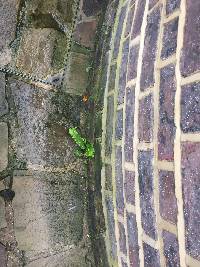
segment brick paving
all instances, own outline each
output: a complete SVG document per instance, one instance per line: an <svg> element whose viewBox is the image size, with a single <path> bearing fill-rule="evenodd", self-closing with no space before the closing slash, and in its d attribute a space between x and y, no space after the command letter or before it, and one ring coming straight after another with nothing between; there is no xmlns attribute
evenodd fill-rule
<svg viewBox="0 0 200 267"><path fill-rule="evenodd" d="M106 222L107 228L107 246L113 249L108 254L110 266L126 266L131 267L144 266L148 267L189 266L193 267L200 266L200 228L198 223L200 219L199 201L200 167L200 114L199 109L200 103L199 86L200 82L199 49L200 36L197 29L200 25L199 15L200 5L199 1L188 1L174 0L160 1L153 0L149 1L119 1L117 15L112 30L110 57L108 67L107 83L105 87L103 118L102 157L103 162L102 183L103 201L105 209L108 213ZM107 209L109 197L109 210L112 204L112 213Z"/></svg>

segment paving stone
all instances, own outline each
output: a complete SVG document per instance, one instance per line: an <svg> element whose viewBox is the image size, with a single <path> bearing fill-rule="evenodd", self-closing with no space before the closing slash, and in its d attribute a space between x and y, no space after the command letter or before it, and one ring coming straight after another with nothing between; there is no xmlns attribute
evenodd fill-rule
<svg viewBox="0 0 200 267"><path fill-rule="evenodd" d="M21 176L15 175L13 181L13 189L15 192L15 197L13 201L13 209L17 211L15 214L15 229L16 237L18 242L19 248L33 255L49 249L54 249L59 246L75 244L81 240L83 236L83 218L84 214L83 207L83 192L81 188L80 176L70 174L50 173L42 173L36 172L31 175L25 173Z"/></svg>
<svg viewBox="0 0 200 267"><path fill-rule="evenodd" d="M129 10L128 15L128 16L126 24L125 33L125 38L128 36L131 31L131 28L134 16L135 6L134 4Z"/></svg>
<svg viewBox="0 0 200 267"><path fill-rule="evenodd" d="M6 247L4 246L0 243L0 265L1 267L5 267L8 265L6 264L7 258Z"/></svg>
<svg viewBox="0 0 200 267"><path fill-rule="evenodd" d="M108 190L112 191L113 190L112 181L112 166L108 164L105 164L105 186L106 190Z"/></svg>
<svg viewBox="0 0 200 267"><path fill-rule="evenodd" d="M176 131L174 120L174 105L176 88L175 69L174 65L168 65L168 66L161 69L160 80L160 92L159 101L160 105L159 112L159 119L158 142L158 156L160 160L173 160L174 156L174 145L175 129Z"/></svg>
<svg viewBox="0 0 200 267"><path fill-rule="evenodd" d="M97 21L95 20L87 22L89 21L84 22L84 21L77 24L74 34L74 40L78 42L80 44L86 47L92 48L94 47L95 35L96 33Z"/></svg>
<svg viewBox="0 0 200 267"><path fill-rule="evenodd" d="M139 119L138 124L139 122L138 132L138 136L140 141L149 142L151 142L153 137L153 102L152 95L148 95L139 101Z"/></svg>
<svg viewBox="0 0 200 267"><path fill-rule="evenodd" d="M172 54L176 53L177 43L178 25L179 18L176 18L175 19L169 22L164 25L163 43L163 45L161 53L161 58L164 59L169 58L167 57L174 55Z"/></svg>
<svg viewBox="0 0 200 267"><path fill-rule="evenodd" d="M150 0L149 3L149 10L155 6L157 4L158 0Z"/></svg>
<svg viewBox="0 0 200 267"><path fill-rule="evenodd" d="M135 88L134 86L132 87L127 87L126 90L126 101L125 120L125 140L124 147L125 161L128 162L133 162L133 145L134 127L134 117L135 99Z"/></svg>
<svg viewBox="0 0 200 267"><path fill-rule="evenodd" d="M198 83L193 83L182 87L181 96L181 126L182 130L184 133L195 132L199 132L200 130L200 82L196 82Z"/></svg>
<svg viewBox="0 0 200 267"><path fill-rule="evenodd" d="M176 224L177 220L177 202L175 194L175 185L174 174L173 172L165 171L159 171L159 186L160 196L159 200L160 206L160 213L163 218L164 219L173 223Z"/></svg>
<svg viewBox="0 0 200 267"><path fill-rule="evenodd" d="M116 189L116 200L117 210L119 214L123 215L124 213L124 204L123 187L123 181L122 164L122 151L121 147L117 146L115 148L115 160L116 158L115 167L115 171Z"/></svg>
<svg viewBox="0 0 200 267"><path fill-rule="evenodd" d="M124 253L125 255L127 254L126 241L126 237L124 225L122 223L118 222L119 238L119 243L120 251Z"/></svg>
<svg viewBox="0 0 200 267"><path fill-rule="evenodd" d="M159 253L158 250L156 250L147 244L145 243L143 243L144 255L144 266L147 267L151 267L149 266L156 267L160 267Z"/></svg>
<svg viewBox="0 0 200 267"><path fill-rule="evenodd" d="M124 98L126 85L127 65L128 61L129 45L129 39L127 39L124 43L122 51L122 59L120 67L119 82L118 100L118 104L122 104L124 102Z"/></svg>
<svg viewBox="0 0 200 267"><path fill-rule="evenodd" d="M145 233L151 237L151 238L156 239L157 237L155 222L154 200L153 193L153 167L152 163L153 159L153 153L150 149L150 151L139 151L138 160L139 183L140 195L141 216L142 222L142 226L144 230Z"/></svg>
<svg viewBox="0 0 200 267"><path fill-rule="evenodd" d="M199 187L200 181L200 142L194 143L186 142L182 144L182 176L183 190L184 212L185 221L186 241L186 249L188 254L197 259L200 260L200 223L199 225L200 217L200 204L199 206L200 198L200 191Z"/></svg>
<svg viewBox="0 0 200 267"><path fill-rule="evenodd" d="M124 188L125 192L126 202L131 204L134 205L135 205L135 174L134 172L125 170L124 184Z"/></svg>
<svg viewBox="0 0 200 267"><path fill-rule="evenodd" d="M114 208L113 204L112 199L108 198L106 198L106 208L107 210L108 226L109 240L111 244L111 254L112 258L116 259L117 257L117 249L115 233L115 227L114 212Z"/></svg>
<svg viewBox="0 0 200 267"><path fill-rule="evenodd" d="M180 0L167 0L166 5L166 14L168 15L172 13L177 9L180 7Z"/></svg>
<svg viewBox="0 0 200 267"><path fill-rule="evenodd" d="M115 64L111 66L110 69L110 74L108 84L108 91L114 90L115 88L115 81L116 73L117 65Z"/></svg>
<svg viewBox="0 0 200 267"><path fill-rule="evenodd" d="M139 45L137 45L132 47L131 46L129 56L128 69L127 80L130 81L132 79L136 78L137 74L137 66L139 51Z"/></svg>
<svg viewBox="0 0 200 267"><path fill-rule="evenodd" d="M166 267L169 267L174 266L179 267L180 265L179 252L179 248L178 241L175 235L167 231L163 231L163 235L164 249L164 253L166 261Z"/></svg>
<svg viewBox="0 0 200 267"><path fill-rule="evenodd" d="M157 47L157 43L159 31L160 19L160 7L157 7L152 11L148 17L145 35L144 49L143 53L142 66L141 78L140 82L141 90L143 90L149 87L154 85L155 80L154 75L154 67L156 55Z"/></svg>
<svg viewBox="0 0 200 267"><path fill-rule="evenodd" d="M127 7L127 4L121 8L121 12L120 12L118 24L116 33L114 43L114 45L113 58L117 58L119 50L120 42L123 28L123 24L125 19Z"/></svg>
<svg viewBox="0 0 200 267"><path fill-rule="evenodd" d="M111 155L112 149L112 142L113 128L113 124L114 108L114 101L113 96L109 96L111 97L108 97L107 108L107 112L106 129L106 140L105 144L106 150L106 155Z"/></svg>
<svg viewBox="0 0 200 267"><path fill-rule="evenodd" d="M187 0L186 3L186 21L184 31L184 40L182 52L181 65L181 72L183 76L187 76L191 74L200 70L200 45L199 47L200 39L199 29L200 25L199 15L200 11L200 2L195 0Z"/></svg>
<svg viewBox="0 0 200 267"><path fill-rule="evenodd" d="M8 107L5 97L5 75L4 73L0 73L0 117L4 115L8 112Z"/></svg>
<svg viewBox="0 0 200 267"><path fill-rule="evenodd" d="M127 225L128 239L129 251L130 267L138 267L140 266L139 257L139 252L138 237L138 233L136 219L136 215L132 213L127 213Z"/></svg>
<svg viewBox="0 0 200 267"><path fill-rule="evenodd" d="M118 111L117 110L116 117L116 123L115 134L115 138L118 139L122 139L123 131L123 109L122 109Z"/></svg>
<svg viewBox="0 0 200 267"><path fill-rule="evenodd" d="M135 17L132 29L131 38L134 39L138 35L140 34L143 18L144 12L146 1L146 0L142 1L139 1L137 7L135 8L137 8L135 12Z"/></svg>
<svg viewBox="0 0 200 267"><path fill-rule="evenodd" d="M2 170L6 169L8 162L8 128L6 123L2 122L0 122L0 171L4 171Z"/></svg>

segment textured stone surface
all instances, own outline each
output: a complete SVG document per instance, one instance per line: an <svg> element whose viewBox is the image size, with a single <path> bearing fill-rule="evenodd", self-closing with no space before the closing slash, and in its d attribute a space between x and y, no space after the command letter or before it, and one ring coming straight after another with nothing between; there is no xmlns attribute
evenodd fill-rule
<svg viewBox="0 0 200 267"><path fill-rule="evenodd" d="M131 204L135 205L135 174L134 172L125 170L124 184L124 188L125 192L126 202Z"/></svg>
<svg viewBox="0 0 200 267"><path fill-rule="evenodd" d="M116 189L116 200L117 210L119 214L123 215L124 211L124 204L123 187L123 181L122 164L122 151L121 147L117 146L116 145L115 152L115 160L116 158L115 167L115 171Z"/></svg>
<svg viewBox="0 0 200 267"><path fill-rule="evenodd" d="M117 249L115 233L115 226L114 213L114 209L112 200L109 198L107 198L106 201L107 214L108 220L108 228L109 240L111 247L111 251L110 251L112 258L116 259L117 257Z"/></svg>
<svg viewBox="0 0 200 267"><path fill-rule="evenodd" d="M5 169L6 169L8 162L8 128L6 123L2 122L0 122L0 171L4 170Z"/></svg>
<svg viewBox="0 0 200 267"><path fill-rule="evenodd" d="M151 267L149 266L156 267L160 267L159 256L158 250L156 250L147 244L145 243L143 243L144 255L144 266L147 267Z"/></svg>
<svg viewBox="0 0 200 267"><path fill-rule="evenodd" d="M134 16L135 6L134 4L129 10L128 15L127 21L126 24L125 33L125 37L126 37L130 34L131 30L131 28Z"/></svg>
<svg viewBox="0 0 200 267"><path fill-rule="evenodd" d="M15 230L19 248L34 255L43 251L50 249L55 249L59 246L75 244L82 239L83 231L83 218L84 214L83 209L83 193L81 190L80 177L73 176L69 174L36 173L30 176L25 173L24 176L14 176L13 190L15 191L15 197L13 201L13 208L18 211L15 214Z"/></svg>
<svg viewBox="0 0 200 267"><path fill-rule="evenodd" d="M108 91L114 90L115 88L115 81L116 73L117 65L115 64L111 66L110 69L110 74L108 84Z"/></svg>
<svg viewBox="0 0 200 267"><path fill-rule="evenodd" d="M114 57L115 59L118 55L120 42L123 28L123 24L126 14L127 5L126 4L123 8L122 6L121 12L120 10L119 20L116 33L114 43L113 59Z"/></svg>
<svg viewBox="0 0 200 267"><path fill-rule="evenodd" d="M142 64L142 69L140 85L141 85L141 90L143 90L149 87L154 85L155 78L154 77L154 65L156 56L157 44L158 35L159 31L160 19L160 7L157 7L152 11L148 17L147 21L147 25L145 35L145 39L143 55Z"/></svg>
<svg viewBox="0 0 200 267"><path fill-rule="evenodd" d="M138 120L139 125L138 132L139 140L142 141L147 142L151 142L153 137L153 102L152 95L148 95L148 96L139 101L139 122Z"/></svg>
<svg viewBox="0 0 200 267"><path fill-rule="evenodd" d="M105 186L106 190L108 190L112 191L113 187L112 189L112 166L108 164L105 164Z"/></svg>
<svg viewBox="0 0 200 267"><path fill-rule="evenodd" d="M160 195L159 199L160 207L160 213L161 215L164 219L173 223L176 224L177 220L177 203L175 193L175 185L174 174L173 172L165 171L159 171L159 187Z"/></svg>
<svg viewBox="0 0 200 267"><path fill-rule="evenodd" d="M170 14L180 7L180 0L167 0L166 5L166 14L168 15Z"/></svg>
<svg viewBox="0 0 200 267"><path fill-rule="evenodd" d="M130 267L139 267L139 250L138 239L138 235L136 219L136 215L132 213L127 213L127 225L128 239L129 251Z"/></svg>
<svg viewBox="0 0 200 267"><path fill-rule="evenodd" d="M127 263L125 262L123 258L121 258L121 266L124 267L128 267Z"/></svg>
<svg viewBox="0 0 200 267"><path fill-rule="evenodd" d="M199 186L200 182L200 143L192 143L186 142L182 144L182 173L183 189L184 211L185 220L186 240L186 247L188 254L197 259L200 260L200 223L199 225L200 217L200 204L199 206L200 198L200 190Z"/></svg>
<svg viewBox="0 0 200 267"><path fill-rule="evenodd" d="M199 47L200 39L200 35L199 31L200 23L199 17L200 9L200 2L195 0L187 0L186 3L186 20L184 34L184 42L182 51L181 68L181 72L183 76L187 76L191 74L200 70L200 45Z"/></svg>
<svg viewBox="0 0 200 267"><path fill-rule="evenodd" d="M16 27L17 19L17 14L19 2L18 0L6 0L8 1L1 0L0 3L0 15L1 13L0 20L0 26L1 24L0 31L0 66L5 65L6 58L4 58L4 55L8 54L9 55L10 53L9 44L14 40L15 36ZM10 60L10 55L7 62L8 64Z"/></svg>
<svg viewBox="0 0 200 267"><path fill-rule="evenodd" d="M181 104L181 126L182 130L184 133L193 132L199 132L200 130L200 82L196 83L193 83L182 87Z"/></svg>
<svg viewBox="0 0 200 267"><path fill-rule="evenodd" d="M138 60L139 46L137 45L135 46L134 46L130 48L129 57L128 70L127 79L128 81L132 79L136 78L137 74L137 64Z"/></svg>
<svg viewBox="0 0 200 267"><path fill-rule="evenodd" d="M157 233L156 234L155 221L154 201L153 194L153 165L152 167L153 152L151 151L140 151L138 157L138 165L139 179L140 199L142 226L144 230L145 233L154 239L156 239Z"/></svg>
<svg viewBox="0 0 200 267"><path fill-rule="evenodd" d="M17 111L18 127L12 126L12 130L15 135L15 141L17 156L20 161L26 162L28 166L37 165L41 166L61 167L68 166L74 157L75 162L77 162L73 153L74 147L72 140L67 136L66 129L67 123L65 118L66 126L64 127L62 123L63 115L68 116L68 124L70 120L69 112L74 111L77 125L80 112L77 107L73 111L73 106L75 103L71 106L66 106L69 104L68 99L65 106L64 102L70 97L65 95L60 96L62 99L63 107L59 107L62 114L59 118L54 118L55 114L55 107L52 102L57 99L54 93L10 78L9 82ZM75 101L74 97L73 101Z"/></svg>
<svg viewBox="0 0 200 267"><path fill-rule="evenodd" d="M63 87L66 92L79 95L83 95L86 90L87 85L88 81L88 73L87 69L89 65L89 55L78 53L73 52L70 57L67 71L66 72L63 83Z"/></svg>
<svg viewBox="0 0 200 267"><path fill-rule="evenodd" d="M83 5L82 9L84 13L87 17L96 15L99 12L102 5L102 2L99 0L85 0L83 1Z"/></svg>
<svg viewBox="0 0 200 267"><path fill-rule="evenodd" d="M131 38L134 39L139 34L140 34L142 22L143 21L144 7L145 9L146 0L142 1L139 1L137 6L135 7L137 8L135 12L135 17L132 29Z"/></svg>
<svg viewBox="0 0 200 267"><path fill-rule="evenodd" d="M124 43L122 53L122 60L120 66L119 83L118 100L118 104L122 104L124 100L125 90L126 86L126 82L127 66L128 61L129 45L129 40L126 40Z"/></svg>
<svg viewBox="0 0 200 267"><path fill-rule="evenodd" d="M5 74L1 73L0 74L0 116L1 116L7 113L8 112L8 108L7 103L5 97Z"/></svg>
<svg viewBox="0 0 200 267"><path fill-rule="evenodd" d="M113 124L114 102L113 96L110 96L108 99L107 108L107 112L106 129L106 155L110 155L112 151L112 140L113 128Z"/></svg>
<svg viewBox="0 0 200 267"><path fill-rule="evenodd" d="M173 160L174 156L174 138L175 134L174 111L174 106L176 86L175 73L175 69L174 65L168 65L168 66L161 69L160 80L160 92L159 101L160 105L159 114L159 119L158 142L158 156L160 160Z"/></svg>
<svg viewBox="0 0 200 267"><path fill-rule="evenodd" d="M161 58L164 59L168 58L168 57L173 55L176 51L177 43L178 23L178 18L175 18L175 19L165 24L164 28L163 41L163 47L161 53Z"/></svg>
<svg viewBox="0 0 200 267"><path fill-rule="evenodd" d="M125 229L123 224L119 222L118 224L119 234L119 243L120 251L124 253L126 256L127 251L126 244L126 238Z"/></svg>
<svg viewBox="0 0 200 267"><path fill-rule="evenodd" d="M164 253L166 261L166 267L169 267L174 266L178 267L180 266L179 255L179 248L178 241L175 235L167 231L163 231L163 235L164 249Z"/></svg>
<svg viewBox="0 0 200 267"><path fill-rule="evenodd" d="M84 22L84 21L77 24L74 34L74 39L80 44L86 47L93 48L94 46L95 36L96 32L96 28L97 24L96 20L92 20L94 21Z"/></svg>
<svg viewBox="0 0 200 267"><path fill-rule="evenodd" d="M7 266L6 263L6 257L7 259L6 251L6 247L4 247L0 242L0 266L2 267L6 267Z"/></svg>
<svg viewBox="0 0 200 267"><path fill-rule="evenodd" d="M115 134L115 138L118 139L122 139L123 131L123 109L122 109L118 111L117 110L116 117L116 123Z"/></svg>
<svg viewBox="0 0 200 267"><path fill-rule="evenodd" d="M130 162L134 161L133 160L133 145L134 127L134 115L135 97L135 87L130 87L132 88L127 87L126 90L126 101L125 120L125 140L124 147L125 161Z"/></svg>

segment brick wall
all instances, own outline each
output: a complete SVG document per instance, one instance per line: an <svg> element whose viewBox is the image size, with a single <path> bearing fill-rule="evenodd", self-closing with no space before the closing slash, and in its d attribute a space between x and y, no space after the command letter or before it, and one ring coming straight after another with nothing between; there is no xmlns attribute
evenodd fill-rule
<svg viewBox="0 0 200 267"><path fill-rule="evenodd" d="M107 229L106 236L107 252L111 266L127 266L131 267L142 266L176 266L187 267L200 266L200 187L200 48L199 44L200 40L199 30L200 24L200 2L196 0L132 0L128 1L119 1L115 22L112 26L112 36L108 57L108 63L105 87L103 118L102 126L103 130L102 141L102 188L104 211Z"/></svg>

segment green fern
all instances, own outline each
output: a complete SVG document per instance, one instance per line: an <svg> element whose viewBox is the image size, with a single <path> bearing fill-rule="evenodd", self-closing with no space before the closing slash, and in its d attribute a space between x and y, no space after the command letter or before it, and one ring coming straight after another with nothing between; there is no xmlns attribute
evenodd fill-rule
<svg viewBox="0 0 200 267"><path fill-rule="evenodd" d="M93 145L80 135L76 127L69 129L69 133L72 138L74 141L78 146L79 147L75 150L75 154L77 157L94 158L95 152Z"/></svg>

